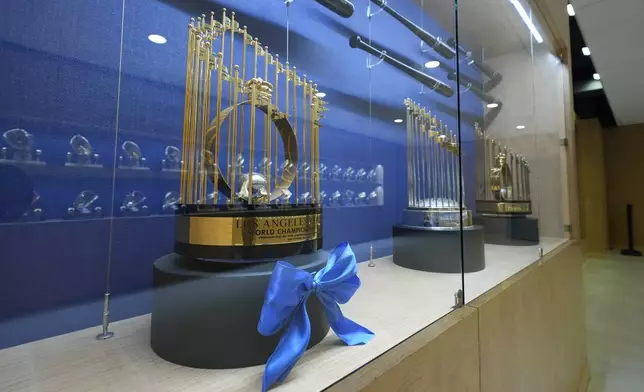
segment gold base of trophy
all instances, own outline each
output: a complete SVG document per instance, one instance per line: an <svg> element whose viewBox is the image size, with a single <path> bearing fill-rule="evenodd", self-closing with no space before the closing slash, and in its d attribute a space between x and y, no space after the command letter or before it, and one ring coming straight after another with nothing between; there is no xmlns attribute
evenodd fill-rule
<svg viewBox="0 0 644 392"><path fill-rule="evenodd" d="M175 225L175 252L182 255L202 259L220 260L244 262L257 262L257 258L283 257L312 252L321 248L322 232L321 209L319 205L310 204L306 205L272 205L250 206L206 205L184 205L178 210Z"/></svg>
<svg viewBox="0 0 644 392"><path fill-rule="evenodd" d="M480 214L509 215L529 215L532 213L531 206L531 201L517 201L507 200L503 201L491 200L476 200L476 212Z"/></svg>

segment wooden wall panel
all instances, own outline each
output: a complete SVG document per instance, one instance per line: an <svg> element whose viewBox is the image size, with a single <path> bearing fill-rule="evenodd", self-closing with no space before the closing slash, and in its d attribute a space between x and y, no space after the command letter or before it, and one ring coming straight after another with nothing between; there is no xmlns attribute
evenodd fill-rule
<svg viewBox="0 0 644 392"><path fill-rule="evenodd" d="M606 194L606 182L604 162L604 149L603 130L597 118L588 120L576 120L577 148L578 152L577 159L579 186L581 233L585 251L593 254L598 253L602 254L609 249L608 238L608 218Z"/></svg>
<svg viewBox="0 0 644 392"><path fill-rule="evenodd" d="M328 390L333 392L362 390L368 392L397 392L446 391L479 392L478 331L478 320L475 310L465 307L452 313L413 336Z"/></svg>
<svg viewBox="0 0 644 392"><path fill-rule="evenodd" d="M604 130L604 150L605 156L606 190L608 209L610 249L620 249L626 247L627 243L626 216L626 204L634 204L634 227L635 245L644 247L644 170L644 155L642 151L644 144L644 124L639 124Z"/></svg>
<svg viewBox="0 0 644 392"><path fill-rule="evenodd" d="M581 249L576 245L569 245L555 251L534 267L526 271L503 290L471 304L478 309L481 374L481 392L535 392L548 391L555 392L577 391L586 363L585 326L581 268L583 261Z"/></svg>
<svg viewBox="0 0 644 392"><path fill-rule="evenodd" d="M368 392L428 391L441 392L582 392L589 382L586 358L584 304L582 285L583 254L577 242L570 241L549 254L540 261L523 270L465 306L426 328L328 389L333 392L364 390Z"/></svg>

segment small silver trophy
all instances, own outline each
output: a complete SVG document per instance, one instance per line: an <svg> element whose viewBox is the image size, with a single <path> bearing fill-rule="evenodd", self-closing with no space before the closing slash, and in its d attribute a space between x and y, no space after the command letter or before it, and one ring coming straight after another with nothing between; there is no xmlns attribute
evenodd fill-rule
<svg viewBox="0 0 644 392"><path fill-rule="evenodd" d="M365 181L367 177L367 173L365 169L364 168L360 168L356 173L355 176L355 180L359 182L363 182Z"/></svg>
<svg viewBox="0 0 644 392"><path fill-rule="evenodd" d="M102 217L102 208L94 205L96 201L99 197L97 193L91 190L82 190L77 196L73 203L72 207L68 208L68 219L79 219L98 218Z"/></svg>
<svg viewBox="0 0 644 392"><path fill-rule="evenodd" d="M0 150L0 161L11 161L16 163L44 165L46 162L41 161L42 151L37 149L33 152L34 136L23 129L16 128L7 131L3 133L3 140L9 147L3 146ZM11 157L8 155L11 151Z"/></svg>
<svg viewBox="0 0 644 392"><path fill-rule="evenodd" d="M98 163L99 155L93 152L93 149L88 139L79 134L76 134L71 138L69 142L72 151L67 153L67 161L64 166L71 167L88 167L101 168L104 166Z"/></svg>
<svg viewBox="0 0 644 392"><path fill-rule="evenodd" d="M325 179L328 177L329 173L328 167L323 163L320 163L319 168L319 178L321 179Z"/></svg>
<svg viewBox="0 0 644 392"><path fill-rule="evenodd" d="M271 160L267 158L263 158L260 163L256 164L255 171L258 173L260 173L265 176L264 172L265 173L270 172L272 166L272 162Z"/></svg>
<svg viewBox="0 0 644 392"><path fill-rule="evenodd" d="M367 181L368 181L372 183L382 184L383 182L384 169L382 165L377 165L377 166L368 172L367 177Z"/></svg>
<svg viewBox="0 0 644 392"><path fill-rule="evenodd" d="M179 193L174 191L170 191L165 194L162 206L162 211L165 213L173 213L177 210L179 205L181 201Z"/></svg>
<svg viewBox="0 0 644 392"><path fill-rule="evenodd" d="M306 192L302 194L301 194L297 200L297 203L300 204L307 204L311 202L311 196L310 192Z"/></svg>
<svg viewBox="0 0 644 392"><path fill-rule="evenodd" d="M136 190L127 193L124 198L120 207L120 211L123 216L137 216L148 215L148 206L142 203L146 200L145 195L141 192Z"/></svg>
<svg viewBox="0 0 644 392"><path fill-rule="evenodd" d="M346 206L352 206L354 205L354 201L355 193L353 190L350 189L346 189L343 196L343 205Z"/></svg>
<svg viewBox="0 0 644 392"><path fill-rule="evenodd" d="M178 147L174 146L166 146L164 152L164 158L161 163L162 163L162 171L166 171L177 172L181 170L182 161L181 158L181 151Z"/></svg>
<svg viewBox="0 0 644 392"><path fill-rule="evenodd" d="M337 190L331 195L330 199L329 204L331 206L340 206L341 204L342 195L339 190Z"/></svg>
<svg viewBox="0 0 644 392"><path fill-rule="evenodd" d="M343 181L354 181L355 179L355 171L352 167L348 167L344 172L342 178L343 176Z"/></svg>
<svg viewBox="0 0 644 392"><path fill-rule="evenodd" d="M309 178L310 165L306 162L305 162L300 165L298 176L299 174L299 178Z"/></svg>
<svg viewBox="0 0 644 392"><path fill-rule="evenodd" d="M356 196L355 203L355 204L359 206L366 205L368 200L367 201L367 196L366 192L361 192Z"/></svg>
<svg viewBox="0 0 644 392"><path fill-rule="evenodd" d="M125 141L122 145L122 154L119 158L119 168L124 169L150 170L146 165L146 158L143 157L140 147L136 143L132 141Z"/></svg>
<svg viewBox="0 0 644 392"><path fill-rule="evenodd" d="M334 165L331 170L331 172L329 176L330 179L338 181L342 179L342 169L340 166L336 165Z"/></svg>
<svg viewBox="0 0 644 392"><path fill-rule="evenodd" d="M384 194L382 186L378 186L369 193L368 196L367 204L371 206L383 205L384 203Z"/></svg>
<svg viewBox="0 0 644 392"><path fill-rule="evenodd" d="M328 196L326 192L323 190L322 190L319 195L319 204L322 205L327 205L328 199L327 201Z"/></svg>

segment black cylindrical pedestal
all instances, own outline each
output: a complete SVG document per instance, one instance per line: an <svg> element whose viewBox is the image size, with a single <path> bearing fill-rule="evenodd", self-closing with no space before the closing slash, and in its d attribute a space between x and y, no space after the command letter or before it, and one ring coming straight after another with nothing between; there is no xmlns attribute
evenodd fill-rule
<svg viewBox="0 0 644 392"><path fill-rule="evenodd" d="M266 290L276 261L262 260L262 263L244 265L206 262L187 258L176 254L169 254L154 262L154 288L151 327L151 347L160 357L177 364L190 367L214 369L235 368L264 364L277 345L280 333L266 338L257 332L257 326ZM307 310L311 324L310 348L321 341L329 331L329 326L323 309L316 296L312 294L307 303ZM315 253L290 257L282 259L309 272L314 272L323 268L327 261L327 252L320 251Z"/></svg>
<svg viewBox="0 0 644 392"><path fill-rule="evenodd" d="M485 266L483 228L479 226L466 227L462 231L458 229L452 230L438 230L429 227L398 225L393 227L393 260L395 264L407 268L429 272L452 273L461 273L461 258L464 262L464 272L473 272L483 270ZM461 232L463 237L463 251L461 254Z"/></svg>
<svg viewBox="0 0 644 392"><path fill-rule="evenodd" d="M482 225L485 229L485 243L498 245L525 246L537 245L540 241L538 220L534 218L523 216L507 216L485 215L479 215L474 217L475 224Z"/></svg>

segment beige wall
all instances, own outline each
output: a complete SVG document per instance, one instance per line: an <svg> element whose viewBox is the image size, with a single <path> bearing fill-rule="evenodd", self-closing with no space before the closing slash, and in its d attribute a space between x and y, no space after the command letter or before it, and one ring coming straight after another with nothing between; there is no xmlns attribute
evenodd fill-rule
<svg viewBox="0 0 644 392"><path fill-rule="evenodd" d="M610 248L619 249L627 246L626 214L626 204L633 204L634 230L635 242L640 248L644 248L644 124L604 129L604 144L606 183L606 190L608 210L609 238Z"/></svg>
<svg viewBox="0 0 644 392"><path fill-rule="evenodd" d="M597 119L576 120L577 152L577 161L579 184L579 192L581 223L581 237L584 242L584 251L591 253L602 253L607 252L609 245L608 220L606 190L605 162L604 151L604 131Z"/></svg>

